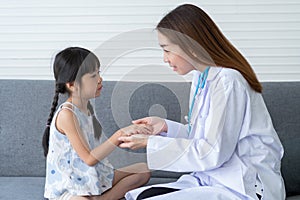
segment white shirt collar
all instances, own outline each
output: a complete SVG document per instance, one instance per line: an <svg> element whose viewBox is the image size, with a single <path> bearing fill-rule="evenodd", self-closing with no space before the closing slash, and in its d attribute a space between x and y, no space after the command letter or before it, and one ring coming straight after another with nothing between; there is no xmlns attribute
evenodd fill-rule
<svg viewBox="0 0 300 200"><path fill-rule="evenodd" d="M223 68L221 67L210 67L207 78L207 81L210 81L214 79L217 75ZM199 75L202 73L198 70L194 70L193 73L193 78L192 83L196 85L198 81Z"/></svg>

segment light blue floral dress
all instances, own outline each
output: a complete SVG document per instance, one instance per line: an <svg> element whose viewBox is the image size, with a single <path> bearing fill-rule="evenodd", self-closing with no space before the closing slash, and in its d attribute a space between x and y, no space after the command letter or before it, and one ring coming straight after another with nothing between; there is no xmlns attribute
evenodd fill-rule
<svg viewBox="0 0 300 200"><path fill-rule="evenodd" d="M66 102L59 107L53 118L50 129L49 144L49 149L47 158L45 191L44 196L47 198L59 198L63 193L67 192L75 196L98 195L111 188L114 173L113 172L113 167L106 158L102 160L93 166L89 166L82 161L71 145L67 137L56 129L55 123L58 113L63 109L68 109L73 111L78 120L83 133L83 137L91 150L98 144L95 140L92 120L92 116L89 116L83 113L74 105L68 102ZM73 108L66 107L65 104L69 104Z"/></svg>

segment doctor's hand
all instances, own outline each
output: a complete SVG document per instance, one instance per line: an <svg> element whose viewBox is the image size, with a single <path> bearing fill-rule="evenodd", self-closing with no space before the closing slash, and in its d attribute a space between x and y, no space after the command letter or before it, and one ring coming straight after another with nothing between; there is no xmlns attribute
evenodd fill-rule
<svg viewBox="0 0 300 200"><path fill-rule="evenodd" d="M147 145L149 135L139 134L134 134L136 135L126 136L122 136L117 139L121 142L119 145L119 147L124 148L129 148L133 150L139 149L141 148L145 148Z"/></svg>
<svg viewBox="0 0 300 200"><path fill-rule="evenodd" d="M133 124L140 124L151 125L153 128L153 130L151 134L154 135L158 134L162 132L167 132L168 128L166 123L165 120L159 117L147 117L145 118L144 118L132 121Z"/></svg>
<svg viewBox="0 0 300 200"><path fill-rule="evenodd" d="M136 134L151 134L153 131L153 127L151 125L143 124L134 124L130 125L126 127L120 129L121 133L122 131L122 136L130 136Z"/></svg>

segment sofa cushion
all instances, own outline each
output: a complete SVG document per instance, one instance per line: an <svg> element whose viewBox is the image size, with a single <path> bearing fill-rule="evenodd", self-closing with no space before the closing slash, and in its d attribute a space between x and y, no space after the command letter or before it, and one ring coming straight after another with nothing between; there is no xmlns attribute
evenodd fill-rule
<svg viewBox="0 0 300 200"><path fill-rule="evenodd" d="M0 195L0 199L3 200L10 200L8 199L17 200L30 200L28 199L37 200L41 200L45 198L43 198L44 188L45 178L43 177L0 177L0 189L1 187Z"/></svg>

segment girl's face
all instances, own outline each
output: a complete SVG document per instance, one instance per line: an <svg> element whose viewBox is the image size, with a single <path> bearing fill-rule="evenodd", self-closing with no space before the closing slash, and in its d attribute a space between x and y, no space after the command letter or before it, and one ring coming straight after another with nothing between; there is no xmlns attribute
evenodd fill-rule
<svg viewBox="0 0 300 200"><path fill-rule="evenodd" d="M184 75L195 69L195 67L191 64L192 63L187 61L188 57L184 51L177 45L170 42L169 39L158 31L158 38L159 44L163 49L164 52L163 57L165 63L168 63L173 70L174 71L181 75Z"/></svg>
<svg viewBox="0 0 300 200"><path fill-rule="evenodd" d="M99 73L100 72L99 69L98 69L91 73L88 73L82 76L81 81L80 89L81 93L81 97L84 98L89 99L94 98L100 96L100 94L102 87L102 79Z"/></svg>

